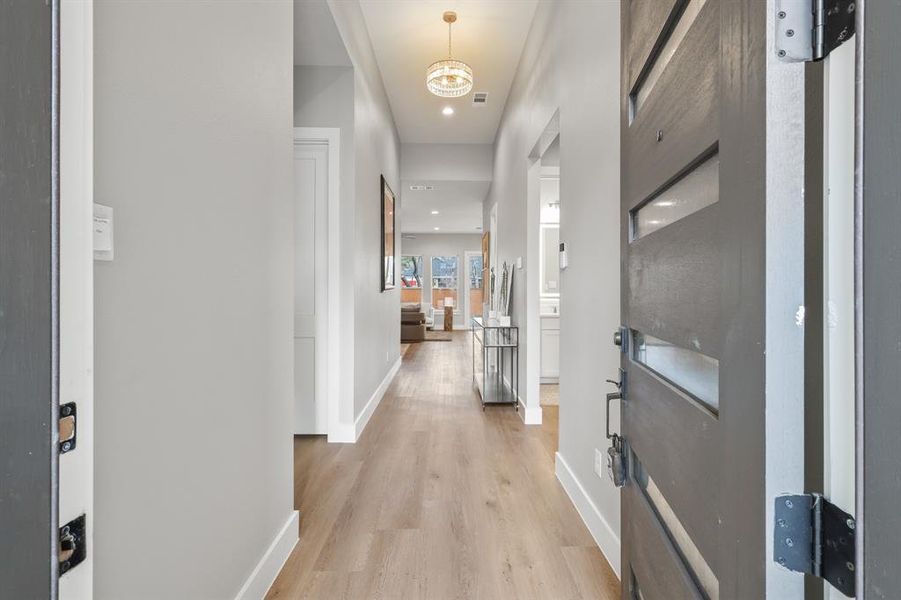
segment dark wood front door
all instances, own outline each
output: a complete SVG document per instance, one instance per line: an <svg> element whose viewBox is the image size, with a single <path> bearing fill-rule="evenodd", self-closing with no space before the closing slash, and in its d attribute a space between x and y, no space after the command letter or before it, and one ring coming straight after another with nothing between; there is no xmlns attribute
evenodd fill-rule
<svg viewBox="0 0 901 600"><path fill-rule="evenodd" d="M54 54L58 46L54 25L58 4L36 0L0 0L0 209L0 533L0 598L47 598L56 596L56 445L56 327L57 319L55 250L58 230L56 219L58 169L54 150L56 139Z"/></svg>
<svg viewBox="0 0 901 600"><path fill-rule="evenodd" d="M804 589L801 575L775 571L767 535L772 486L803 486L803 457L792 454L803 441L803 362L803 312L803 236L792 236L803 227L803 97L793 97L792 90L804 90L803 65L780 63L768 46L767 13L773 3L757 0L622 0L622 285L624 400L622 404L622 427L629 469L622 497L622 577L624 598L661 599L794 597ZM771 385L784 391L778 405ZM799 426L797 441L784 433ZM796 160L781 163L796 146Z"/></svg>

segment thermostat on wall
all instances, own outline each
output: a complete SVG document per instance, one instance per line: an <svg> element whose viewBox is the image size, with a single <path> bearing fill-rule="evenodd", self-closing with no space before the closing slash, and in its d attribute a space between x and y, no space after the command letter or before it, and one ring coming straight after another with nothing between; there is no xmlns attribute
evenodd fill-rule
<svg viewBox="0 0 901 600"><path fill-rule="evenodd" d="M558 254L559 262L559 268L562 270L566 269L568 263L567 256L565 248L565 245L562 241L559 245L559 256Z"/></svg>

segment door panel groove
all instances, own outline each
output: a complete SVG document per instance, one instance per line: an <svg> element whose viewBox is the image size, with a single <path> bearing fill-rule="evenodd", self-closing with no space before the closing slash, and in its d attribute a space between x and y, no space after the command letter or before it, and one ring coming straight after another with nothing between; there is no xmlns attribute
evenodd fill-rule
<svg viewBox="0 0 901 600"><path fill-rule="evenodd" d="M656 483L647 473L637 455L633 451L631 458L634 475L633 480L640 490L657 520L664 530L672 546L691 575L694 582L709 600L719 600L719 583L708 562L703 555Z"/></svg>
<svg viewBox="0 0 901 600"><path fill-rule="evenodd" d="M629 125L627 117L622 129L623 145L623 197L627 199L630 207L634 207L662 188L719 141L718 113L719 109L719 64L716 58L719 45L719 2L707 2L655 86L655 93L647 99L641 111ZM625 110L628 114L629 99L624 97Z"/></svg>
<svg viewBox="0 0 901 600"><path fill-rule="evenodd" d="M628 40L628 50L627 54L629 67L628 88L631 93L647 71L647 66L660 47L664 44L668 36L669 30L678 18L688 0L650 0L630 2L628 8L630 15L628 20L632 27L632 35L624 38Z"/></svg>

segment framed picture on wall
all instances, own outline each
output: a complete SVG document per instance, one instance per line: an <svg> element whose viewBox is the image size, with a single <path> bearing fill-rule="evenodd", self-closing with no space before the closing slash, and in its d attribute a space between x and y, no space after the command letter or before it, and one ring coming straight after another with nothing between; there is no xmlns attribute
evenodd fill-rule
<svg viewBox="0 0 901 600"><path fill-rule="evenodd" d="M395 212L396 199L384 176L381 176L381 238L382 242L381 257L381 290L385 291L395 288L395 258L396 254L395 235Z"/></svg>

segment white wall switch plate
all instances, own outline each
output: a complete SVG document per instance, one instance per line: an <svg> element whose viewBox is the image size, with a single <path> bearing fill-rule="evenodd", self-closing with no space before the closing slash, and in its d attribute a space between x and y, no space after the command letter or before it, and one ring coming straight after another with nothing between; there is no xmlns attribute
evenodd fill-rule
<svg viewBox="0 0 901 600"><path fill-rule="evenodd" d="M523 267L523 261L522 257L517 257L516 261L516 265L517 269L522 269Z"/></svg>
<svg viewBox="0 0 901 600"><path fill-rule="evenodd" d="M604 467L604 463L603 454L599 449L595 448L594 470L596 474L599 478L603 478Z"/></svg>
<svg viewBox="0 0 901 600"><path fill-rule="evenodd" d="M93 241L94 259L101 261L112 261L114 256L113 237L113 208L95 203L93 206Z"/></svg>

